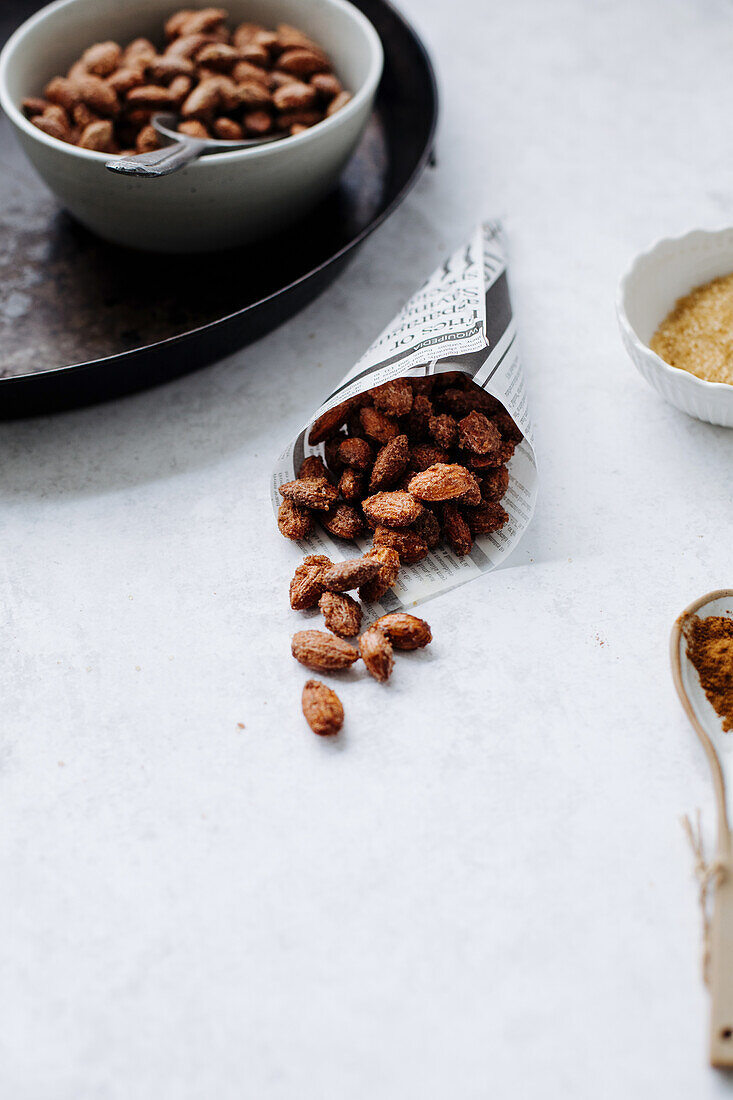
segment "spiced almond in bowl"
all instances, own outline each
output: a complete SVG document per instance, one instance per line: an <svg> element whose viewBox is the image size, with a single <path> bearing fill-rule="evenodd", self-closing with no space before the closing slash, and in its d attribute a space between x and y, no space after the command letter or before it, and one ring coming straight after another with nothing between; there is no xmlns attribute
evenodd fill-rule
<svg viewBox="0 0 733 1100"><path fill-rule="evenodd" d="M179 112L178 130L186 135L219 141L292 137L332 116L352 98L342 86L324 49L299 29L283 23L272 29L249 21L230 27L225 9L211 8L195 11L184 9L173 13L161 29L166 41L160 52L152 41L140 36L123 46L112 40L90 44L65 72L48 81L41 96L26 96L20 105L32 124L54 138L89 149L118 155L142 153L161 147L162 140L150 121L155 111Z"/></svg>
<svg viewBox="0 0 733 1100"><path fill-rule="evenodd" d="M633 362L644 378L669 402L690 415L713 424L733 427L733 372L730 355L731 340L727 330L729 317L733 316L733 227L715 230L696 229L681 237L662 240L637 257L620 285L617 301L617 314L624 344Z"/></svg>
<svg viewBox="0 0 733 1100"><path fill-rule="evenodd" d="M111 0L60 0L31 17L11 38L0 56L0 99L31 162L60 201L80 221L105 239L137 248L173 252L204 251L241 245L283 228L302 215L335 186L368 121L382 66L381 43L372 25L348 0L234 0L227 10L197 7L176 13L169 0L137 0L122 5ZM104 170L112 153L152 148L156 138L149 128L152 113L162 110L178 112L187 129L230 140L240 133L282 134L284 139L207 156L151 184Z"/></svg>

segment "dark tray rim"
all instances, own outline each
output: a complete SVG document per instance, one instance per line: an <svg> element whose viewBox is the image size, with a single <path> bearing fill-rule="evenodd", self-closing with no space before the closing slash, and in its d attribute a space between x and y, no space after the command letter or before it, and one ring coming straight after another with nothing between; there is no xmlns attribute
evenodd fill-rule
<svg viewBox="0 0 733 1100"><path fill-rule="evenodd" d="M319 264L284 286L238 310L218 317L207 323L166 338L99 358L0 379L0 397L14 386L27 385L31 380L37 385L45 378L58 380L103 364L133 359L148 352L152 348L173 348L177 344L242 317L252 310L259 309L283 294L288 293L333 265L342 262L385 222L412 190L427 165L433 158L433 150L439 110L439 91L434 67L422 39L411 23L390 0L381 0L381 4L401 23L413 40L421 56L430 85L433 105L428 133L424 148L409 177L384 209L350 241Z"/></svg>

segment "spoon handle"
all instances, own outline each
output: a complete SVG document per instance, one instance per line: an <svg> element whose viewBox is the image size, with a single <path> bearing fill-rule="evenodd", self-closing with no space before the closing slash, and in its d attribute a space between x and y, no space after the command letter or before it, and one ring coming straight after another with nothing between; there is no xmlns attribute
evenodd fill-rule
<svg viewBox="0 0 733 1100"><path fill-rule="evenodd" d="M200 155L206 147L206 141L187 137L161 148L130 157L116 157L106 163L105 167L111 171L130 176L154 178L170 174L182 168Z"/></svg>
<svg viewBox="0 0 733 1100"><path fill-rule="evenodd" d="M719 839L719 863L722 870L714 891L714 903L711 927L710 950L711 1017L710 1050L711 1065L718 1067L733 1067L733 867L731 863L731 839L727 828L721 824L721 835Z"/></svg>

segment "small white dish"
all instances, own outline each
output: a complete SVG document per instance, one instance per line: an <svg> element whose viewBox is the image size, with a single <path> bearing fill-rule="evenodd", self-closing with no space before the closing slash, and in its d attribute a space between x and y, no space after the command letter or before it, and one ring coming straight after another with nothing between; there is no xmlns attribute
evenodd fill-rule
<svg viewBox="0 0 733 1100"><path fill-rule="evenodd" d="M178 5L172 0L58 0L29 18L9 39L0 55L0 101L29 160L61 204L86 226L106 240L134 248L175 253L205 251L241 245L281 229L303 215L333 188L367 125L382 70L383 56L379 35L363 14L346 0L229 0L227 6L232 26L246 19L272 27L281 22L297 26L322 45L353 99L337 113L304 132L267 145L223 152L203 158L172 175L151 181L114 174L104 167L110 155L66 144L46 135L25 118L19 106L24 96L38 95L52 75L63 74L89 44L110 39L124 44L141 35L160 42L164 21ZM205 7L205 0L185 0L184 7Z"/></svg>
<svg viewBox="0 0 733 1100"><path fill-rule="evenodd" d="M717 277L733 273L733 227L714 230L695 229L680 237L660 240L636 258L619 285L616 307L623 342L633 362L646 381L670 403L698 420L733 428L733 384L707 382L685 370L671 367L647 346L654 333L678 300L696 287Z"/></svg>

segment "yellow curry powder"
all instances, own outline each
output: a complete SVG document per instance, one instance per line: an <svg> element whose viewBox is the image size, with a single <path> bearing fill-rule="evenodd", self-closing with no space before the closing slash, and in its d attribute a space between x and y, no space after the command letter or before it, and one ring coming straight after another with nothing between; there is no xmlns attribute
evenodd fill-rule
<svg viewBox="0 0 733 1100"><path fill-rule="evenodd" d="M733 729L733 620L723 616L713 616L703 619L691 614L684 624L684 633L687 644L687 655L698 673L701 685L710 703L721 718L724 732Z"/></svg>
<svg viewBox="0 0 733 1100"><path fill-rule="evenodd" d="M651 349L670 365L687 371L707 381L733 384L733 274L728 274L698 287L679 300L653 336L650 345Z"/></svg>

